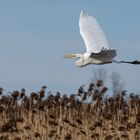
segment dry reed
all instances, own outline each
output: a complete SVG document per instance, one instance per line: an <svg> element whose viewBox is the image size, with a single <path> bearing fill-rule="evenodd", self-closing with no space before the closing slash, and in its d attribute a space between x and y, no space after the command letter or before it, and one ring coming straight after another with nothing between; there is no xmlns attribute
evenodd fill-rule
<svg viewBox="0 0 140 140"><path fill-rule="evenodd" d="M4 89L0 88L0 140L59 140L110 140L140 140L140 99L138 95L130 94L127 100L125 99L127 92L123 91L115 96L113 97L104 97L108 89L100 79L95 83L91 83L86 91L83 86L80 87L77 94L73 94L69 96L58 93L54 95L52 94L45 95L47 87L43 86L38 93L32 92L29 97L25 92L25 88L20 91L14 91L7 95L2 94ZM86 101L90 98L90 102Z"/></svg>

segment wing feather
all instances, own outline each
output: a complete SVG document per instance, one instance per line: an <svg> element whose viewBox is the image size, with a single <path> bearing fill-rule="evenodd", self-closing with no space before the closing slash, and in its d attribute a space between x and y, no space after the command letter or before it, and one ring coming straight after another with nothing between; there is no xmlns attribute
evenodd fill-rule
<svg viewBox="0 0 140 140"><path fill-rule="evenodd" d="M108 49L109 47L108 48L108 43L103 31L102 30L100 26L94 17L90 16L86 14L82 11L81 12L79 20L80 33L83 38L84 41L86 46L87 52L91 52L98 53L103 49L101 48L105 48Z"/></svg>
<svg viewBox="0 0 140 140"><path fill-rule="evenodd" d="M100 50L102 51L98 53L91 53L90 57L92 57L96 59L101 60L111 59L115 57L116 55L116 50L110 50L102 49L104 50Z"/></svg>

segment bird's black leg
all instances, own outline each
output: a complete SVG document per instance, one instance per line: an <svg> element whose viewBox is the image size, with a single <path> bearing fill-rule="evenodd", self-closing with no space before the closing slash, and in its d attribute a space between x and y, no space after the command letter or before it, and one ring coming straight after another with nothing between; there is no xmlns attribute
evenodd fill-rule
<svg viewBox="0 0 140 140"><path fill-rule="evenodd" d="M122 63L126 63L133 64L137 65L140 64L140 61L136 60L132 61L131 62L129 61L119 61Z"/></svg>

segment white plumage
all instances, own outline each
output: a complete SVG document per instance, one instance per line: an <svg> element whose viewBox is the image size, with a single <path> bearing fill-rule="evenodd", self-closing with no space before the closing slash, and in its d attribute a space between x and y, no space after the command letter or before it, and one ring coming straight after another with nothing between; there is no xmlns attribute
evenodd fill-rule
<svg viewBox="0 0 140 140"><path fill-rule="evenodd" d="M131 62L127 61L118 61L113 58L116 56L116 50L112 49L114 50L109 49L107 40L105 35L103 31L97 21L94 17L87 14L82 11L81 11L80 15L79 20L80 33L85 43L86 48L86 52L83 54L68 54L63 57L68 58L81 58L77 61L76 62L76 66L82 67L87 65L90 64L103 64L115 62L118 63L125 63L136 64L140 64L140 61L138 61L136 60Z"/></svg>
<svg viewBox="0 0 140 140"><path fill-rule="evenodd" d="M84 40L87 51L88 52L90 52L99 53L102 49L103 48L109 49L107 40L105 36L103 31L98 23L95 18L86 14L85 14L82 10L79 18L79 21L80 33L83 38L83 40Z"/></svg>

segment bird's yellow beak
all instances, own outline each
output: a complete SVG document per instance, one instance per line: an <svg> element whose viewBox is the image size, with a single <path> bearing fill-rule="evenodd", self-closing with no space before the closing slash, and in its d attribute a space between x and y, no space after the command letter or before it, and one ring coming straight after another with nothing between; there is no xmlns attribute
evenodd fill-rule
<svg viewBox="0 0 140 140"><path fill-rule="evenodd" d="M68 54L64 55L64 58L75 58L77 56L74 54Z"/></svg>

